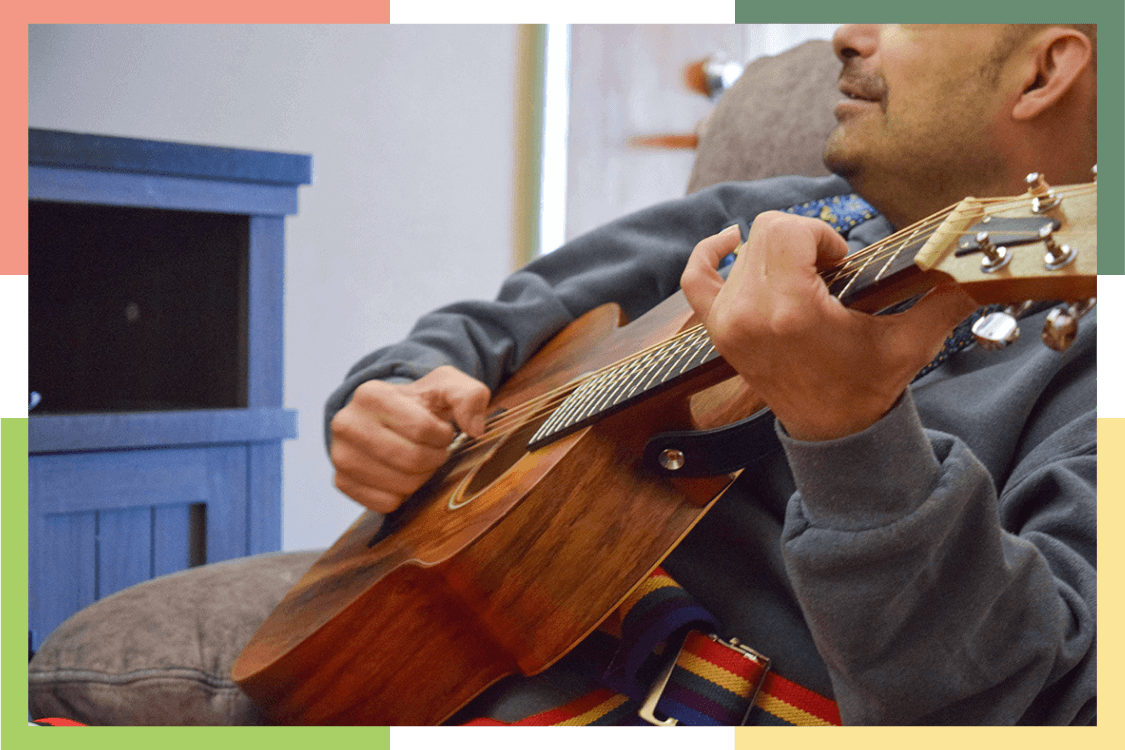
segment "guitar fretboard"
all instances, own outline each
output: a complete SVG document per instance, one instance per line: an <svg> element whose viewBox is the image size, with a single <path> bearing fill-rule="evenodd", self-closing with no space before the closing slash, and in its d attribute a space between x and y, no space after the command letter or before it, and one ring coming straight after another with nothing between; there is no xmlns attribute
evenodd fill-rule
<svg viewBox="0 0 1125 750"><path fill-rule="evenodd" d="M577 430L675 383L680 378L719 356L703 326L695 326L654 347L587 377L562 403L532 436L528 446L531 450Z"/></svg>
<svg viewBox="0 0 1125 750"><path fill-rule="evenodd" d="M848 306L880 284L887 282L901 273L914 270L914 258L932 234L932 230L914 226L908 228L881 252L857 254L844 260L838 267L824 274L830 292Z"/></svg>

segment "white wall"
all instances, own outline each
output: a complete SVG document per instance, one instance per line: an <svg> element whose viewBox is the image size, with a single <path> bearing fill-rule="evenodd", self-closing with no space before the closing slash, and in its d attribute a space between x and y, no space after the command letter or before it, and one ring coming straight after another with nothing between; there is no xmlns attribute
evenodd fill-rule
<svg viewBox="0 0 1125 750"><path fill-rule="evenodd" d="M334 489L322 439L321 417L324 400L354 361L377 345L399 339L419 315L437 304L476 295L491 295L511 266L515 121L517 28L487 26L82 26L30 26L29 39L29 125L38 128L313 154L314 185L300 188L298 216L287 218L285 405L299 411L299 437L285 445L283 539L286 550L329 545L358 514L357 506Z"/></svg>

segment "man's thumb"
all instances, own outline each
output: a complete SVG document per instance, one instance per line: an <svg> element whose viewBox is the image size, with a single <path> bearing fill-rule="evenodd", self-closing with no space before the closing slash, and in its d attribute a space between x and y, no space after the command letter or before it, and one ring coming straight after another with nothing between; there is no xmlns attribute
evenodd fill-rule
<svg viewBox="0 0 1125 750"><path fill-rule="evenodd" d="M960 286L950 283L940 285L932 290L901 316L902 330L909 331L915 347L922 343L927 358L922 367L938 354L946 339L957 325L980 307L979 303L966 293Z"/></svg>

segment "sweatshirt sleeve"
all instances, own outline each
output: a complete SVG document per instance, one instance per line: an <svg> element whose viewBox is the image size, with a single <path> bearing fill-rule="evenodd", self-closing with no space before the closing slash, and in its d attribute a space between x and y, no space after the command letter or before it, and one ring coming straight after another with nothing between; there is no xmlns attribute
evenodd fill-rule
<svg viewBox="0 0 1125 750"><path fill-rule="evenodd" d="M1095 641L1096 603L1096 414L1092 411L1075 416L1026 454L998 490L988 471L958 437L923 428L909 391L884 419L859 434L823 443L803 443L781 436L798 489L788 506L783 535L785 564L820 653L828 668L845 724L968 724L1069 723L1092 720L1096 692Z"/></svg>

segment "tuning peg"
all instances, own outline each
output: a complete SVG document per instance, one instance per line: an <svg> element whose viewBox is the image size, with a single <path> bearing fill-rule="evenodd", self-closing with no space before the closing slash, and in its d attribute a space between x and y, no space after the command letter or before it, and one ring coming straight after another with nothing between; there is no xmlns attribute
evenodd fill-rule
<svg viewBox="0 0 1125 750"><path fill-rule="evenodd" d="M1062 200L1050 187L1041 173L1028 174L1025 181L1028 186L1028 191L1032 197L1032 211L1036 214L1046 213L1058 207Z"/></svg>
<svg viewBox="0 0 1125 750"><path fill-rule="evenodd" d="M1017 320L1030 305L1029 301L1019 305L1009 306L1001 310L993 311L982 316L973 324L971 331L977 344L987 350L1001 350L1019 339L1020 331Z"/></svg>
<svg viewBox="0 0 1125 750"><path fill-rule="evenodd" d="M1047 346L1058 352L1065 352L1073 342L1077 334L1079 320L1096 305L1096 297L1091 299L1062 305L1052 310L1046 318L1042 334L1042 339Z"/></svg>
<svg viewBox="0 0 1125 750"><path fill-rule="evenodd" d="M981 270L988 273L1001 269L1011 261L1011 254L1006 247L994 245L987 230L976 233L975 238L977 245L983 254L981 261Z"/></svg>
<svg viewBox="0 0 1125 750"><path fill-rule="evenodd" d="M1046 225L1039 230L1039 238L1045 243L1047 250L1044 260L1047 269L1052 271L1060 269L1073 261L1077 256L1077 251L1068 245L1059 245L1053 238L1054 226Z"/></svg>

